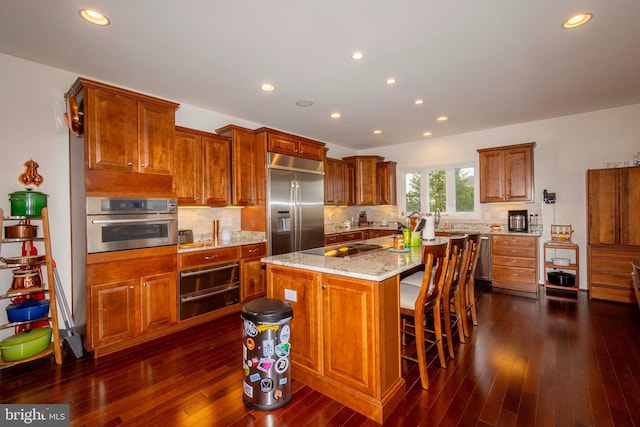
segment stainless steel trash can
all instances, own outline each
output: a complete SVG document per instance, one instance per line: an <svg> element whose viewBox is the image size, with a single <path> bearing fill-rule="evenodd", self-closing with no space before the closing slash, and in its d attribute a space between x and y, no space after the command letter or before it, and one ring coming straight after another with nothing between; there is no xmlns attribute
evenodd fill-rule
<svg viewBox="0 0 640 427"><path fill-rule="evenodd" d="M241 316L243 320L243 400L246 406L258 409L273 409L283 406L291 400L290 337L290 322L293 317L293 310L290 304L281 300L269 298L260 298L248 302L243 306Z"/></svg>

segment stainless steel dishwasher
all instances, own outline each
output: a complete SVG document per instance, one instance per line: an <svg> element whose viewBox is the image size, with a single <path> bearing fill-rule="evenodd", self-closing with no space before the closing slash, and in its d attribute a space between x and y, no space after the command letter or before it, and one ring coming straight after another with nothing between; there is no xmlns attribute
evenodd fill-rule
<svg viewBox="0 0 640 427"><path fill-rule="evenodd" d="M480 238L481 243L480 246L480 251L475 273L475 279L485 282L491 283L492 279L491 262L491 237L488 235L481 235Z"/></svg>

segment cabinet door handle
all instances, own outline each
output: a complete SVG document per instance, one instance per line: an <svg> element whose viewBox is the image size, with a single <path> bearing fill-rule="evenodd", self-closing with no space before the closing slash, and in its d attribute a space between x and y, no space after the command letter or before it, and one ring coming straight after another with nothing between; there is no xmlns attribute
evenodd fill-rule
<svg viewBox="0 0 640 427"><path fill-rule="evenodd" d="M127 162L127 166L131 167L133 164L132 162Z"/></svg>
<svg viewBox="0 0 640 427"><path fill-rule="evenodd" d="M326 285L322 285L322 288L323 290L328 288L327 287Z"/></svg>
<svg viewBox="0 0 640 427"><path fill-rule="evenodd" d="M147 287L147 283L145 281L143 284L143 287Z"/></svg>
<svg viewBox="0 0 640 427"><path fill-rule="evenodd" d="M140 165L141 167L146 168L146 163L145 165L144 163Z"/></svg>
<svg viewBox="0 0 640 427"><path fill-rule="evenodd" d="M134 289L134 286L129 286L129 289Z"/></svg>

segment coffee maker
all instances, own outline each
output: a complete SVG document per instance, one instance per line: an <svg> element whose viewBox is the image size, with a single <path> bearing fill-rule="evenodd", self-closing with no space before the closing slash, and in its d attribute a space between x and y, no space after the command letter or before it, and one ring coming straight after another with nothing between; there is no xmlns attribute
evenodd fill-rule
<svg viewBox="0 0 640 427"><path fill-rule="evenodd" d="M508 230L511 232L528 232L528 210L508 210Z"/></svg>

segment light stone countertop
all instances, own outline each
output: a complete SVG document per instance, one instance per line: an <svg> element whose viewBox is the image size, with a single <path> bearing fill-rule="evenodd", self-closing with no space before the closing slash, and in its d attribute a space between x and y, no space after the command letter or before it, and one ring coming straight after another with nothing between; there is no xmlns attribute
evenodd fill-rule
<svg viewBox="0 0 640 427"><path fill-rule="evenodd" d="M360 279L379 282L411 269L421 264L421 247L415 246L405 253L395 253L387 249L372 252L361 255L354 256L348 259L303 253L304 251L265 257L260 260L264 263L271 264L325 273L333 274ZM386 245L392 246L392 238L390 236L371 239L360 242L347 242L350 243L362 243ZM448 242L449 237L438 237L433 241L422 241L423 245L434 245Z"/></svg>
<svg viewBox="0 0 640 427"><path fill-rule="evenodd" d="M257 232L244 232L235 233L230 241L224 241L218 240L217 244L213 241L207 241L195 242L194 244L178 245L178 253L186 253L207 250L244 245L267 242L265 237L265 233Z"/></svg>

